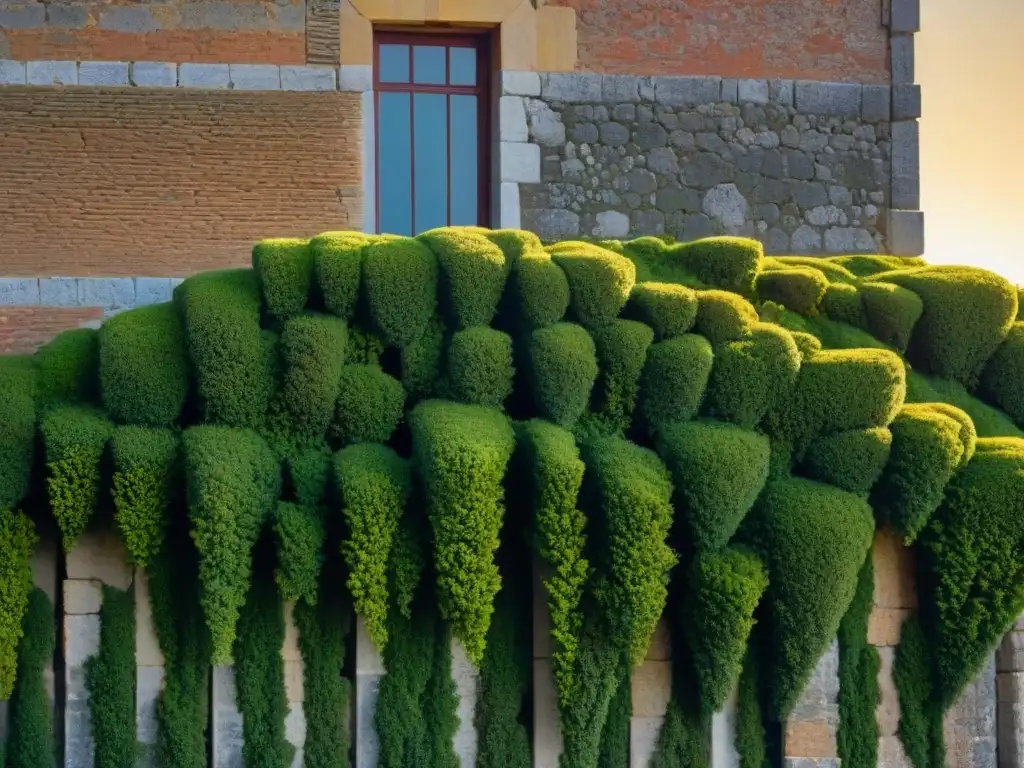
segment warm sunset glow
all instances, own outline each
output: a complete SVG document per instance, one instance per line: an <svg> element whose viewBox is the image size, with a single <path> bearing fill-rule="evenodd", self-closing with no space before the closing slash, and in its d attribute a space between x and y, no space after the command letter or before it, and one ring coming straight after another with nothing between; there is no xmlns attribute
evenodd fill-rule
<svg viewBox="0 0 1024 768"><path fill-rule="evenodd" d="M1024 0L922 0L922 32L916 36L917 80L923 88L923 117L921 123L922 206L926 216L926 257L930 262L970 264L992 269L1019 283L1024 283L1024 247L1021 236L1021 217L1024 204L1024 153L1019 137L1024 123Z"/></svg>

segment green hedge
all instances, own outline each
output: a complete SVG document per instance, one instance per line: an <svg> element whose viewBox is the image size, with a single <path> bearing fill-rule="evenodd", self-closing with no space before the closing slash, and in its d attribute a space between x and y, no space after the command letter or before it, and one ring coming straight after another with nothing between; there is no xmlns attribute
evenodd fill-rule
<svg viewBox="0 0 1024 768"><path fill-rule="evenodd" d="M601 734L597 768L618 768L629 763L632 705L632 692L631 677L628 669L623 668L619 676L619 681L614 694L609 704L607 716Z"/></svg>
<svg viewBox="0 0 1024 768"><path fill-rule="evenodd" d="M767 759L766 738L762 709L760 703L761 673L757 650L752 642L745 655L737 689L736 726L734 745L739 758L740 768L770 768L771 764Z"/></svg>
<svg viewBox="0 0 1024 768"><path fill-rule="evenodd" d="M850 256L830 257L829 262L841 266L857 277L868 277L883 272L926 265L921 257L904 257L881 255L854 255Z"/></svg>
<svg viewBox="0 0 1024 768"><path fill-rule="evenodd" d="M330 424L339 392L348 335L345 322L330 316L307 314L293 317L285 321L280 339L281 356L284 366L281 397L294 428L302 434L322 437Z"/></svg>
<svg viewBox="0 0 1024 768"><path fill-rule="evenodd" d="M310 239L309 247L314 259L316 282L323 299L325 309L331 314L346 319L352 317L356 311L359 295L364 250L369 241L369 237L357 232L328 232Z"/></svg>
<svg viewBox="0 0 1024 768"><path fill-rule="evenodd" d="M885 426L866 429L839 432L817 438L809 445L801 467L810 477L851 492L865 494L869 492L881 476L888 462L893 441L893 435Z"/></svg>
<svg viewBox="0 0 1024 768"><path fill-rule="evenodd" d="M712 368L714 357L711 345L705 338L694 334L688 334L654 344L649 348L641 379L640 390L640 408L648 429L652 434L666 428L669 424L690 419L695 415L700 407Z"/></svg>
<svg viewBox="0 0 1024 768"><path fill-rule="evenodd" d="M767 257L761 261L761 271L793 269L798 268L811 268L821 272L825 275L829 283L843 283L855 285L859 282L857 276L833 259L824 258L817 256L778 256L776 257Z"/></svg>
<svg viewBox="0 0 1024 768"><path fill-rule="evenodd" d="M56 759L53 718L54 710L46 684L45 675L47 668L52 662L56 637L53 606L43 589L36 588L30 592L23 623L23 639L18 648L17 665L17 680L10 698L9 730L5 747L7 768L56 768Z"/></svg>
<svg viewBox="0 0 1024 768"><path fill-rule="evenodd" d="M876 338L902 352L906 350L912 336L913 330L923 311L923 302L916 293L896 285L880 282L863 284L860 289L866 324L866 330L870 331Z"/></svg>
<svg viewBox="0 0 1024 768"><path fill-rule="evenodd" d="M32 554L38 541L33 524L25 514L0 508L0 700L8 700L14 687L17 669L17 649L23 635L22 623L29 603L29 595L32 589Z"/></svg>
<svg viewBox="0 0 1024 768"><path fill-rule="evenodd" d="M595 342L583 327L569 323L559 323L533 331L528 340L528 351L530 382L535 407L538 414L562 426L571 427L585 411L598 373Z"/></svg>
<svg viewBox="0 0 1024 768"><path fill-rule="evenodd" d="M288 502L279 502L276 508L273 527L277 548L277 558L276 581L283 598L290 601L303 600L312 605L316 604L319 579L324 555L325 525L322 512L315 508Z"/></svg>
<svg viewBox="0 0 1024 768"><path fill-rule="evenodd" d="M440 269L443 300L442 311L458 329L489 325L497 310L508 272L503 250L483 235L454 228L442 228L422 234L417 238L434 252Z"/></svg>
<svg viewBox="0 0 1024 768"><path fill-rule="evenodd" d="M700 280L709 286L746 295L752 293L756 274L763 258L763 246L756 240L732 237L711 237L676 246L670 249L671 254Z"/></svg>
<svg viewBox="0 0 1024 768"><path fill-rule="evenodd" d="M853 600L839 627L838 637L839 659L839 724L837 732L838 753L844 766L851 768L877 768L880 733L876 713L880 700L878 678L880 661L877 649L868 642L868 625L874 599L874 573L872 557L869 553L860 572Z"/></svg>
<svg viewBox="0 0 1024 768"><path fill-rule="evenodd" d="M38 350L36 356L38 371L38 400L43 408L62 404L95 404L100 391L99 369L100 363L100 334L96 329L80 328L63 332Z"/></svg>
<svg viewBox="0 0 1024 768"><path fill-rule="evenodd" d="M864 303L859 288L853 285L842 283L831 283L827 288L822 301L822 308L827 316L835 320L860 328L864 327L867 322L865 314Z"/></svg>
<svg viewBox="0 0 1024 768"><path fill-rule="evenodd" d="M695 291L680 285L668 283L642 282L634 286L628 306L629 315L649 325L659 340L680 336L688 332L693 326L696 320L698 305L698 296Z"/></svg>
<svg viewBox="0 0 1024 768"><path fill-rule="evenodd" d="M581 243L566 243L551 249L551 258L564 272L570 288L570 306L575 317L579 322L588 327L597 326L616 317L627 301L636 279L636 269L632 262L625 257L608 250Z"/></svg>
<svg viewBox="0 0 1024 768"><path fill-rule="evenodd" d="M172 499L177 495L181 477L178 435L170 429L128 426L115 428L110 443L113 462L112 492L115 520L132 562L144 569L163 546L166 528L170 520Z"/></svg>
<svg viewBox="0 0 1024 768"><path fill-rule="evenodd" d="M414 408L409 417L413 440L413 460L426 494L427 508L434 535L434 557L442 615L451 623L454 634L465 646L468 657L477 664L482 659L495 596L500 586L498 571L494 561L504 514L502 481L515 444L513 431L506 417L498 411L489 408L436 401L427 401Z"/></svg>
<svg viewBox="0 0 1024 768"><path fill-rule="evenodd" d="M796 267L792 268L762 271L756 277L756 289L762 299L775 301L793 311L803 314L807 314L813 311L821 301L829 284L829 280L821 270L809 267Z"/></svg>
<svg viewBox="0 0 1024 768"><path fill-rule="evenodd" d="M430 397L440 388L442 376L442 363L445 346L445 330L443 320L435 315L428 324L422 335L415 341L401 350L401 381L409 397L414 401Z"/></svg>
<svg viewBox="0 0 1024 768"><path fill-rule="evenodd" d="M545 251L529 251L513 264L512 288L515 299L515 313L518 320L528 328L542 327L556 323L564 318L569 306L570 298L569 283L564 272Z"/></svg>
<svg viewBox="0 0 1024 768"><path fill-rule="evenodd" d="M757 312L750 303L740 296L721 290L698 291L699 305L695 325L695 332L704 336L713 344L718 344L739 339L748 334L758 319Z"/></svg>
<svg viewBox="0 0 1024 768"><path fill-rule="evenodd" d="M908 757L914 768L929 768L945 764L946 756L944 741L943 708L936 696L931 648L924 628L917 615L912 615L902 624L899 644L896 650L892 674L900 705L898 734Z"/></svg>
<svg viewBox="0 0 1024 768"><path fill-rule="evenodd" d="M0 508L14 506L28 495L36 444L36 404L34 394L36 383L36 365L32 357L0 357Z"/></svg>
<svg viewBox="0 0 1024 768"><path fill-rule="evenodd" d="M708 421L674 423L663 431L658 442L658 451L672 475L675 510L685 524L684 539L693 550L716 551L724 546L732 537L758 497L768 477L770 452L769 441L765 436L725 423Z"/></svg>
<svg viewBox="0 0 1024 768"><path fill-rule="evenodd" d="M810 358L822 349L822 342L816 337L809 333L798 331L790 331L790 334L797 346L800 353L801 361Z"/></svg>
<svg viewBox="0 0 1024 768"><path fill-rule="evenodd" d="M507 334L482 325L455 332L449 345L447 359L451 394L454 399L470 404L500 407L512 391L514 375L513 358L513 339Z"/></svg>
<svg viewBox="0 0 1024 768"><path fill-rule="evenodd" d="M374 365L344 365L341 373L339 391L335 406L335 418L330 428L330 435L340 446L363 442L386 442L397 427L402 418L405 398L405 392L401 383Z"/></svg>
<svg viewBox="0 0 1024 768"><path fill-rule="evenodd" d="M387 346L404 347L420 337L435 312L437 303L438 269L437 259L428 247L417 240L405 238L376 241L367 246L364 252L362 273L365 298L377 332Z"/></svg>
<svg viewBox="0 0 1024 768"><path fill-rule="evenodd" d="M481 234L500 247L505 257L506 267L510 269L515 265L517 261L525 255L541 251L543 247L541 241L534 233L516 229L508 229L492 230L482 229Z"/></svg>
<svg viewBox="0 0 1024 768"><path fill-rule="evenodd" d="M135 702L136 674L135 641L135 606L133 593L103 584L100 614L100 632L98 653L85 662L85 683L89 693L88 702L91 718L91 728L96 768L129 768L135 765L138 752L136 737Z"/></svg>
<svg viewBox="0 0 1024 768"><path fill-rule="evenodd" d="M981 391L987 400L997 405L1009 415L1020 425L1024 425L1024 391L1021 386L1024 376L1024 323L1018 322L1013 325L1006 338L989 360L984 369L981 381Z"/></svg>
<svg viewBox="0 0 1024 768"><path fill-rule="evenodd" d="M592 335L597 355L599 376L591 401L594 411L601 414L620 430L628 430L635 409L640 379L654 335L653 330L642 322L618 319L593 330Z"/></svg>
<svg viewBox="0 0 1024 768"><path fill-rule="evenodd" d="M285 319L302 311L307 305L313 282L315 258L309 241L295 238L264 239L255 245L252 252L252 265L259 278L262 294L268 313L275 318Z"/></svg>

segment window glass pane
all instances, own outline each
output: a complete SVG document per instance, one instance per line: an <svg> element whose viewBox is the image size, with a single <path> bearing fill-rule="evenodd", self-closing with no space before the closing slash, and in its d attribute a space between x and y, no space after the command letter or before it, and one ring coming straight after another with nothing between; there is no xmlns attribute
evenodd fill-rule
<svg viewBox="0 0 1024 768"><path fill-rule="evenodd" d="M410 133L410 95L405 93L380 92L378 113L379 201L378 223L380 232L403 235L412 235L412 145Z"/></svg>
<svg viewBox="0 0 1024 768"><path fill-rule="evenodd" d="M450 51L450 70L449 81L451 85L471 86L476 85L476 50L472 48L466 48L452 47Z"/></svg>
<svg viewBox="0 0 1024 768"><path fill-rule="evenodd" d="M383 44L379 48L380 70L380 82L387 83L409 83L409 45Z"/></svg>
<svg viewBox="0 0 1024 768"><path fill-rule="evenodd" d="M445 60L446 48L439 46L415 46L413 55L414 71L413 77L416 84L436 84L441 85L445 84Z"/></svg>
<svg viewBox="0 0 1024 768"><path fill-rule="evenodd" d="M452 95L450 99L451 147L450 173L451 177L451 225L478 225L478 196L479 192L478 177L478 132L477 97L469 95Z"/></svg>
<svg viewBox="0 0 1024 768"><path fill-rule="evenodd" d="M415 217L414 224L417 233L447 224L447 173L448 167L447 96L442 94L430 94L416 93L414 98Z"/></svg>

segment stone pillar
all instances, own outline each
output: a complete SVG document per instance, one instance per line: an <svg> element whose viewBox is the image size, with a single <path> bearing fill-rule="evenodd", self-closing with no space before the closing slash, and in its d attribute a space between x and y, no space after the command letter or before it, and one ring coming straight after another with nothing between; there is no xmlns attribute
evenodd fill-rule
<svg viewBox="0 0 1024 768"><path fill-rule="evenodd" d="M945 714L943 728L946 747L946 768L996 768L996 670L994 654L979 674L966 688L959 698Z"/></svg>
<svg viewBox="0 0 1024 768"><path fill-rule="evenodd" d="M738 689L734 687L722 709L713 715L711 729L711 768L739 768L740 758L735 745L738 702Z"/></svg>
<svg viewBox="0 0 1024 768"><path fill-rule="evenodd" d="M671 650L667 626L663 618L657 626L645 660L632 671L631 680L632 712L630 723L630 768L646 768L654 755L671 696L672 678Z"/></svg>
<svg viewBox="0 0 1024 768"><path fill-rule="evenodd" d="M355 768L376 768L379 754L379 744L374 725L374 714L379 693L380 681L386 672L379 652L371 640L362 617L356 615L356 676L355 741L356 751Z"/></svg>
<svg viewBox="0 0 1024 768"><path fill-rule="evenodd" d="M306 722L303 705L304 699L304 667L298 642L299 634L293 617L294 603L290 601L284 605L286 628L285 643L282 651L284 666L285 687L288 710L285 723L285 733L287 741L295 748L292 768L302 768L306 733Z"/></svg>
<svg viewBox="0 0 1024 768"><path fill-rule="evenodd" d="M875 585L872 611L869 619L868 642L876 647L880 658L878 681L880 700L875 714L879 730L878 768L912 768L898 733L900 710L899 700L892 675L895 656L903 622L917 609L913 554L903 544L898 535L890 529L884 528L876 532L873 551Z"/></svg>
<svg viewBox="0 0 1024 768"><path fill-rule="evenodd" d="M547 602L548 596L543 581L548 571L546 565L536 560L533 569L533 701L534 705L533 732L533 750L534 768L558 768L559 760L563 750L563 739L560 727L557 692L554 684L552 658L551 620Z"/></svg>
<svg viewBox="0 0 1024 768"><path fill-rule="evenodd" d="M1006 636L996 654L997 677L996 681L998 702L997 709L998 768L1017 768L1024 764L1024 615L1018 619L1014 628Z"/></svg>
<svg viewBox="0 0 1024 768"><path fill-rule="evenodd" d="M452 675L456 685L456 690L459 702L458 708L459 726L454 739L454 750L459 760L461 768L475 768L477 759L478 739L474 721L474 716L479 695L480 679L479 671L470 661L461 642L453 638L451 643L452 663Z"/></svg>
<svg viewBox="0 0 1024 768"><path fill-rule="evenodd" d="M805 690L784 725L784 765L788 768L839 768L841 762L838 755L836 738L839 718L838 703L839 680L838 673L838 641L834 640L819 661Z"/></svg>
<svg viewBox="0 0 1024 768"><path fill-rule="evenodd" d="M85 681L85 661L99 651L100 611L103 584L126 590L132 585L132 569L128 566L124 548L118 535L112 531L91 531L82 535L74 548L66 557L67 578L63 584L64 618L65 705L64 710L64 768L92 768L94 760L88 693Z"/></svg>
<svg viewBox="0 0 1024 768"><path fill-rule="evenodd" d="M148 578L143 568L136 568L134 581L136 660L137 667L136 710L137 736L140 746L139 768L150 768L155 765L154 751L157 738L157 725L156 706L163 684L165 671L164 660L153 623Z"/></svg>
<svg viewBox="0 0 1024 768"><path fill-rule="evenodd" d="M219 665L213 667L212 682L212 745L213 759L212 768L244 768L243 753L244 736L242 715L238 708L234 668L229 665Z"/></svg>

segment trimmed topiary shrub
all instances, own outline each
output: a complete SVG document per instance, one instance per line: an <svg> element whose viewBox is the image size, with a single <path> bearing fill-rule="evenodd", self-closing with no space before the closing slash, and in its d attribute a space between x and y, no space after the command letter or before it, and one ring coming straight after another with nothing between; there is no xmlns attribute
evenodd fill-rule
<svg viewBox="0 0 1024 768"><path fill-rule="evenodd" d="M822 299L822 308L826 315L835 320L860 328L865 327L867 321L860 291L856 286L842 283L830 283Z"/></svg>
<svg viewBox="0 0 1024 768"><path fill-rule="evenodd" d="M347 319L355 314L358 302L364 249L370 240L364 233L344 231L323 233L311 239L309 243L315 266L316 282L323 299L325 309L333 315Z"/></svg>
<svg viewBox="0 0 1024 768"><path fill-rule="evenodd" d="M23 624L23 638L18 648L17 663L17 680L10 698L9 731L5 747L7 768L55 768L56 764L53 722L53 707L45 681L46 668L52 662L56 637L52 604L43 590L36 588L29 593Z"/></svg>
<svg viewBox="0 0 1024 768"><path fill-rule="evenodd" d="M859 281L858 277L844 267L833 260L816 256L779 256L764 258L761 263L762 272L771 270L790 269L798 267L814 269L823 273L829 283L847 283L855 286Z"/></svg>
<svg viewBox="0 0 1024 768"><path fill-rule="evenodd" d="M482 229L481 234L499 247L503 252L507 269L512 269L517 261L524 255L542 251L543 247L541 241L533 232L517 229L508 229L492 230Z"/></svg>
<svg viewBox="0 0 1024 768"><path fill-rule="evenodd" d="M659 340L676 337L687 333L693 326L696 320L698 305L698 296L696 292L683 286L669 283L643 282L634 286L628 306L629 315L650 326Z"/></svg>
<svg viewBox="0 0 1024 768"><path fill-rule="evenodd" d="M822 349L822 343L818 338L808 333L797 331L790 331L790 335L793 339L800 353L801 360L808 359Z"/></svg>
<svg viewBox="0 0 1024 768"><path fill-rule="evenodd" d="M898 734L911 764L917 768L927 768L945 764L946 750L943 741L943 708L936 697L932 658L928 638L917 614L908 617L901 627L900 640L896 650L892 674L900 705Z"/></svg>
<svg viewBox="0 0 1024 768"><path fill-rule="evenodd" d="M215 426L198 426L184 432L183 440L192 535L199 553L199 576L201 584L201 603L212 638L214 663L224 663L230 660L239 613L248 590L252 566L252 551L264 523L273 509L280 490L279 470L276 458L265 442L257 435L249 431Z"/></svg>
<svg viewBox="0 0 1024 768"><path fill-rule="evenodd" d="M270 350L260 328L260 292L257 278L253 270L225 270L205 273L189 278L175 289L175 299L184 320L189 352L205 422L237 427L255 427L263 423L272 390Z"/></svg>
<svg viewBox="0 0 1024 768"><path fill-rule="evenodd" d="M804 456L802 468L810 477L853 493L867 494L881 476L889 459L893 438L889 429L884 426L866 429L845 431L819 437L810 444Z"/></svg>
<svg viewBox="0 0 1024 768"><path fill-rule="evenodd" d="M762 435L725 423L709 421L677 422L663 430L658 440L658 451L671 474L674 487L673 503L685 526L684 540L695 550L717 551L729 541L756 500L768 477L770 452L769 440Z"/></svg>
<svg viewBox="0 0 1024 768"><path fill-rule="evenodd" d="M794 268L764 271L759 273L756 280L756 289L762 299L775 301L795 312L807 314L816 308L822 299L829 284L829 280L821 270L809 267L794 267Z"/></svg>
<svg viewBox="0 0 1024 768"><path fill-rule="evenodd" d="M47 489L50 507L60 529L64 551L70 551L78 538L85 530L99 502L101 489L101 461L113 426L101 412L83 407L63 406L45 413L40 426L47 460Z"/></svg>
<svg viewBox="0 0 1024 768"><path fill-rule="evenodd" d="M463 642L468 657L476 664L482 659L495 596L501 585L494 558L504 513L502 479L515 445L514 434L506 416L489 408L427 400L414 408L409 417L413 440L414 465L422 480L427 500L427 509L434 533L435 565L438 577L438 593L442 614L451 623L454 634Z"/></svg>
<svg viewBox="0 0 1024 768"><path fill-rule="evenodd" d="M445 331L443 322L440 317L435 316L428 324L421 337L401 350L401 372L402 384L410 398L414 401L427 398L434 394L440 385L445 342Z"/></svg>
<svg viewBox="0 0 1024 768"><path fill-rule="evenodd" d="M285 319L302 311L306 306L313 283L315 257L308 240L291 238L264 239L254 246L252 253L252 265L259 278L264 301L269 315L279 319Z"/></svg>
<svg viewBox="0 0 1024 768"><path fill-rule="evenodd" d="M112 493L115 520L132 562L145 569L163 546L167 527L170 521L171 505L181 482L181 470L178 435L170 429L128 426L115 428L110 442L113 461Z"/></svg>
<svg viewBox="0 0 1024 768"><path fill-rule="evenodd" d="M518 318L526 328L537 328L556 323L563 319L569 306L570 296L569 284L564 272L551 258L549 254L543 251L531 251L523 254L513 265L512 286Z"/></svg>
<svg viewBox="0 0 1024 768"><path fill-rule="evenodd" d="M740 339L749 333L754 324L758 322L758 315L752 305L740 296L725 291L713 290L698 292L699 304L695 326L695 332L704 336L713 344L719 344Z"/></svg>
<svg viewBox="0 0 1024 768"><path fill-rule="evenodd" d="M760 664L757 651L752 640L745 655L737 689L735 746L739 759L740 768L769 768L770 764L767 759L766 738L763 714L760 704Z"/></svg>
<svg viewBox="0 0 1024 768"><path fill-rule="evenodd" d="M138 308L112 317L102 327L99 333L100 345L99 369L104 407L112 419L121 423L149 426L168 426L177 421L187 399L189 390L188 360L183 328L177 310L172 304L167 303Z"/></svg>
<svg viewBox="0 0 1024 768"><path fill-rule="evenodd" d="M596 522L597 541L602 543L595 593L608 623L612 642L634 665L644 658L656 625L663 611L667 595L668 573L678 559L666 542L673 515L671 503L672 485L667 469L654 453L622 439L613 437L593 441L584 448L590 517Z"/></svg>
<svg viewBox="0 0 1024 768"><path fill-rule="evenodd" d="M795 383L800 367L801 357L793 336L783 328L765 323L756 323L747 338L720 345L717 350L709 381L705 402L705 409L709 415L752 429L762 421L766 414L789 396Z"/></svg>
<svg viewBox="0 0 1024 768"><path fill-rule="evenodd" d="M673 257L705 284L747 296L753 292L754 280L763 256L763 247L760 242L751 239L732 237L710 237L670 248Z"/></svg>
<svg viewBox="0 0 1024 768"><path fill-rule="evenodd" d="M879 274L869 279L876 282L893 283L914 292L923 301L923 311L914 329L907 351L909 360L924 370L939 376L956 380L969 387L976 383L985 363L1003 341L1017 315L1017 293L1015 287L1003 278L986 270L968 267L930 266Z"/></svg>
<svg viewBox="0 0 1024 768"><path fill-rule="evenodd" d="M527 348L531 389L535 406L540 415L562 426L571 427L585 411L598 373L595 344L588 332L581 326L569 323L560 323L535 330L530 336Z"/></svg>
<svg viewBox="0 0 1024 768"><path fill-rule="evenodd" d="M600 739L600 751L596 768L614 768L628 764L630 757L630 739L632 708L632 688L629 670L625 668L620 673L618 685L608 707L608 711Z"/></svg>
<svg viewBox="0 0 1024 768"><path fill-rule="evenodd" d="M36 352L37 372L38 400L42 408L63 404L95 404L100 390L99 371L100 344L98 331L89 327L64 331Z"/></svg>
<svg viewBox="0 0 1024 768"><path fill-rule="evenodd" d="M397 238L372 242L364 251L362 276L365 296L370 314L381 338L387 346L405 347L420 337L435 312L437 303L438 265L433 252L423 243L411 238Z"/></svg>
<svg viewBox="0 0 1024 768"><path fill-rule="evenodd" d="M653 434L674 422L689 420L698 411L712 368L714 357L711 346L705 337L690 334L656 343L649 348L641 379L640 394L640 406L647 428Z"/></svg>
<svg viewBox="0 0 1024 768"><path fill-rule="evenodd" d="M342 370L335 410L335 419L330 428L330 437L342 446L362 442L386 442L401 421L405 398L405 392L400 382L383 372L380 368L370 365L345 365Z"/></svg>
<svg viewBox="0 0 1024 768"><path fill-rule="evenodd" d="M5 700L11 696L17 670L17 649L23 634L22 622L26 612L33 583L32 568L32 554L38 541L32 521L23 513L0 508L0 699Z"/></svg>
<svg viewBox="0 0 1024 768"><path fill-rule="evenodd" d="M905 351L910 341L913 329L923 311L923 304L920 297L911 291L896 285L878 282L880 283L865 283L861 286L860 291L866 324L866 329L882 342L890 345L900 352Z"/></svg>
<svg viewBox="0 0 1024 768"><path fill-rule="evenodd" d="M703 552L695 559L689 577L689 586L682 609L687 641L692 652L699 693L700 708L708 716L722 707L740 676L749 636L754 625L754 611L768 585L768 578L764 565L756 556L742 549L728 548L720 552Z"/></svg>
<svg viewBox="0 0 1024 768"><path fill-rule="evenodd" d="M34 397L36 382L36 366L33 357L0 357L0 508L13 507L28 495L36 444L36 403Z"/></svg>
<svg viewBox="0 0 1024 768"><path fill-rule="evenodd" d="M857 277L868 277L882 272L926 265L921 257L905 257L881 255L853 255L849 256L829 257L828 262L841 266Z"/></svg>
<svg viewBox="0 0 1024 768"><path fill-rule="evenodd" d="M858 575L870 547L874 531L873 513L865 501L854 495L819 483L795 478L770 481L741 531L741 537L766 563L770 581L766 596L766 616L770 638L765 683L771 718L783 720L792 708L820 658L835 635L855 593Z"/></svg>
<svg viewBox="0 0 1024 768"><path fill-rule="evenodd" d="M630 427L639 388L639 380L645 364L648 350L654 338L654 333L650 327L640 322L618 319L596 329L592 333L599 365L599 378L592 397L592 407L618 429L624 431Z"/></svg>
<svg viewBox="0 0 1024 768"><path fill-rule="evenodd" d="M349 532L341 547L348 570L347 585L357 611L364 619L369 636L381 652L388 644L388 613L394 602L389 596L388 570L399 526L412 489L412 478L410 464L384 445L363 444L349 447L337 454L334 461L334 469L341 509Z"/></svg>
<svg viewBox="0 0 1024 768"><path fill-rule="evenodd" d="M448 375L453 398L471 404L495 406L500 407L512 391L514 375L512 338L507 334L482 325L457 332L453 335L448 350Z"/></svg>
<svg viewBox="0 0 1024 768"><path fill-rule="evenodd" d="M980 391L987 400L994 403L1009 414L1019 424L1024 425L1024 388L1020 387L1024 379L1024 323L1020 322L1014 324L1004 341L988 361L983 372Z"/></svg>
<svg viewBox="0 0 1024 768"><path fill-rule="evenodd" d="M277 546L276 582L283 598L290 601L302 600L311 605L316 605L318 584L324 556L325 526L321 510L288 502L279 502L276 508L273 530Z"/></svg>
<svg viewBox="0 0 1024 768"><path fill-rule="evenodd" d="M380 357L385 348L384 343L379 336L356 323L350 326L348 330L348 339L345 351L345 365L372 365L380 367Z"/></svg>
<svg viewBox="0 0 1024 768"><path fill-rule="evenodd" d="M287 484L299 504L313 508L319 507L324 500L331 471L331 451L325 443L310 446L294 447L283 455L283 466Z"/></svg>
<svg viewBox="0 0 1024 768"><path fill-rule="evenodd" d="M869 553L860 572L853 600L840 625L838 635L839 657L839 723L837 733L838 752L844 765L856 768L876 768L879 748L879 727L876 714L880 698L878 679L880 661L877 649L868 643L868 624L873 605L874 589L874 573L872 557Z"/></svg>
<svg viewBox="0 0 1024 768"><path fill-rule="evenodd" d="M628 300L636 278L636 268L629 259L606 249L579 243L564 243L552 250L551 258L564 272L570 288L570 305L574 315L585 326L597 326L616 317Z"/></svg>
<svg viewBox="0 0 1024 768"><path fill-rule="evenodd" d="M103 585L100 613L100 632L98 653L85 661L85 680L91 717L91 730L95 753L94 757L96 768L119 768L134 765L137 755L135 716L136 661L135 656L135 604L132 592Z"/></svg>
<svg viewBox="0 0 1024 768"><path fill-rule="evenodd" d="M440 270L444 299L442 310L456 328L464 328L489 325L497 310L508 272L503 250L483 235L452 228L442 228L422 234L417 238L434 252Z"/></svg>
<svg viewBox="0 0 1024 768"><path fill-rule="evenodd" d="M284 324L280 340L281 355L284 366L281 394L281 400L293 426L299 433L312 436L322 436L330 424L339 392L347 341L347 328L343 320L324 315L305 314L290 318Z"/></svg>

